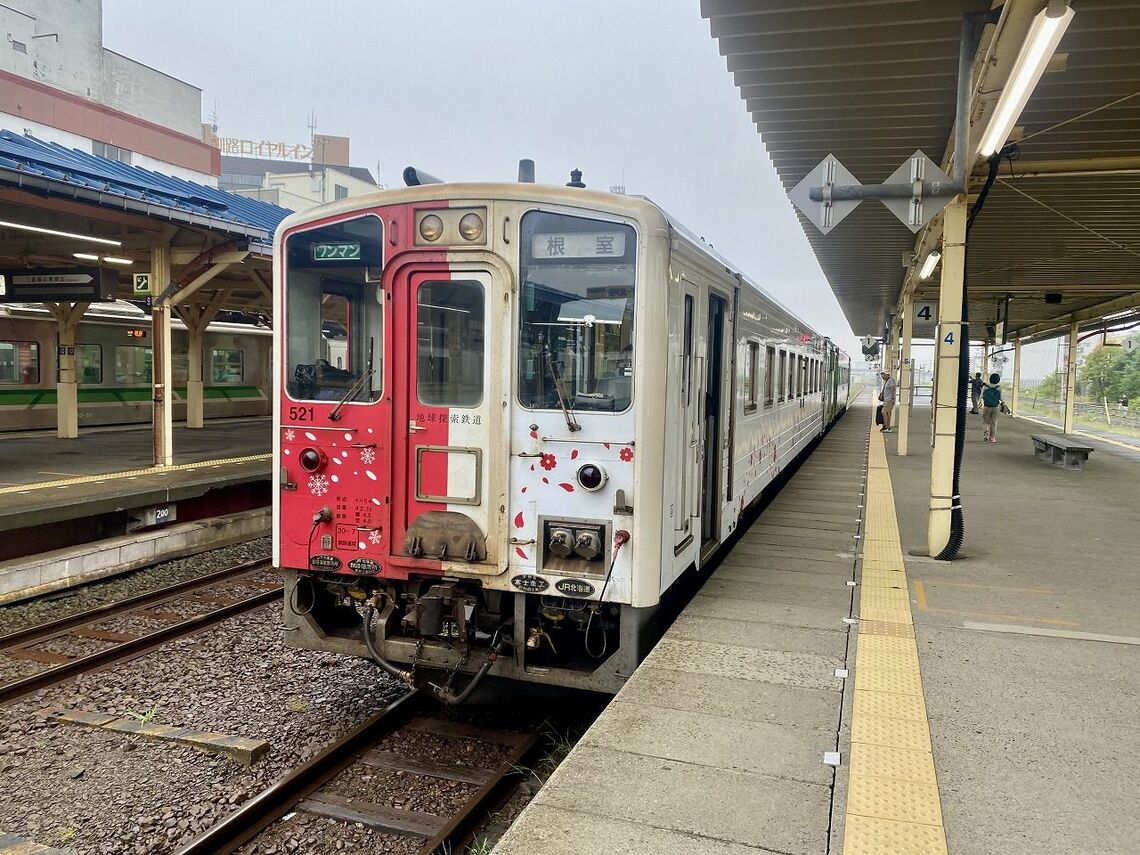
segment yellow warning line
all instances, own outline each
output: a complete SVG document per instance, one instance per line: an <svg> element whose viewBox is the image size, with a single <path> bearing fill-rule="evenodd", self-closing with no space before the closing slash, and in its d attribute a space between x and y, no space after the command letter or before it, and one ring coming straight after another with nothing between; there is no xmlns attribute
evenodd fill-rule
<svg viewBox="0 0 1140 855"><path fill-rule="evenodd" d="M251 462L263 462L271 459L272 454L261 454L212 460L168 466L157 466L96 475L82 476L60 480L21 485L14 485L0 488L0 495L30 492L32 491L125 479L157 474L163 474Z"/></svg>
<svg viewBox="0 0 1140 855"><path fill-rule="evenodd" d="M872 428L866 481L864 545L859 582L860 599L851 736L852 740L843 852L847 855L946 855L947 847L912 619L908 586L883 435ZM925 592L917 581L914 590L921 606L925 606Z"/></svg>

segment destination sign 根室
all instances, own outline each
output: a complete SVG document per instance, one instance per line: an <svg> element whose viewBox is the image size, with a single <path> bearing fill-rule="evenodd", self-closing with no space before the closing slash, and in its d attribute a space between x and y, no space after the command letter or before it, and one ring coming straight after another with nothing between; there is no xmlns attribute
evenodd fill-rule
<svg viewBox="0 0 1140 855"><path fill-rule="evenodd" d="M626 235L622 230L611 232L567 233L541 233L533 235L531 239L531 257L535 259L580 258L602 258L609 257L620 258L625 255L625 243Z"/></svg>

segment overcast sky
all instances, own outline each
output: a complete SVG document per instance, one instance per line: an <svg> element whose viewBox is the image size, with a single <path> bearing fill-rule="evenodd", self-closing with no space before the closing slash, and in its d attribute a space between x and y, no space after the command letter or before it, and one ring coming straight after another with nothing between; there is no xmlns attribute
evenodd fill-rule
<svg viewBox="0 0 1140 855"><path fill-rule="evenodd" d="M105 46L202 88L204 119L216 110L220 135L288 142L307 142L307 116L315 112L319 132L351 137L352 164L377 169L382 183L399 186L402 167L412 163L449 181L515 180L518 158L533 157L539 182L564 183L572 166L582 168L587 185L601 189L624 182L629 192L648 196L708 241L806 321L854 354L859 347L815 260L695 0L468 0L464 3L392 0L325 0L321 3L286 0L104 0Z"/></svg>

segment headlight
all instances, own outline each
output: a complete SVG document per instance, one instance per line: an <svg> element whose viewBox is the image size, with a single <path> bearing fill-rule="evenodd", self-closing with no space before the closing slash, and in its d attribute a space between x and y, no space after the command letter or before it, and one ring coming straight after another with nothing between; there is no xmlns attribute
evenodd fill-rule
<svg viewBox="0 0 1140 855"><path fill-rule="evenodd" d="M477 214L469 213L462 217L459 223L459 232L464 239L472 242L480 239L483 235L484 225L483 220Z"/></svg>
<svg viewBox="0 0 1140 855"><path fill-rule="evenodd" d="M323 467L326 462L326 458L324 454L318 450L310 447L303 450L300 454L298 459L301 466L304 470L311 473L317 471Z"/></svg>
<svg viewBox="0 0 1140 855"><path fill-rule="evenodd" d="M607 476L605 470L601 467L595 464L584 464L577 470L577 479L582 488L588 491L596 491L602 487L607 482Z"/></svg>
<svg viewBox="0 0 1140 855"><path fill-rule="evenodd" d="M427 241L437 241L442 234L444 225L442 220L438 215L430 214L423 217L420 222L419 228L419 232L422 238Z"/></svg>

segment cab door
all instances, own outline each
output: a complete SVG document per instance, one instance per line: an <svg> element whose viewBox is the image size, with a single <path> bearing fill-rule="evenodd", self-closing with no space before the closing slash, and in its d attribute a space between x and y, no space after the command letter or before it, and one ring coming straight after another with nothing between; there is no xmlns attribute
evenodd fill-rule
<svg viewBox="0 0 1140 855"><path fill-rule="evenodd" d="M494 318L493 307L503 304L497 279L489 269L452 270L447 264L427 264L398 269L392 281L394 344L393 438L392 553L403 566L483 573L497 573L502 556L499 505L500 476L506 468L501 381L503 325Z"/></svg>
<svg viewBox="0 0 1140 855"><path fill-rule="evenodd" d="M679 366L680 383L678 389L677 411L680 415L681 464L676 483L674 525L674 548L681 549L691 540L693 523L698 514L695 498L699 478L700 464L699 414L701 407L701 367L704 361L697 357L698 334L700 319L700 288L682 278L681 347Z"/></svg>

